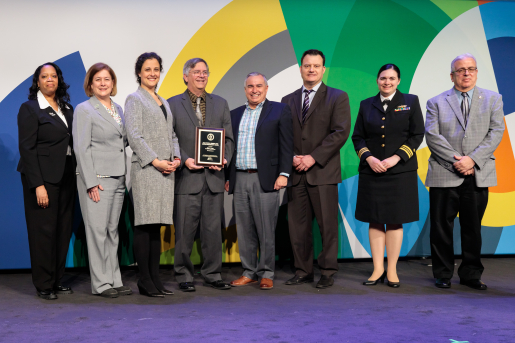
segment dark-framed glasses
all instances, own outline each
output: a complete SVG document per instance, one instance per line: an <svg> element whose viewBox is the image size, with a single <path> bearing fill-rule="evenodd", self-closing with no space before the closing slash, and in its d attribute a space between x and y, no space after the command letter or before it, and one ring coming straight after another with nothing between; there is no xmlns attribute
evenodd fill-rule
<svg viewBox="0 0 515 343"><path fill-rule="evenodd" d="M208 71L192 70L191 73L195 76L207 76L209 75Z"/></svg>
<svg viewBox="0 0 515 343"><path fill-rule="evenodd" d="M469 68L461 68L457 70L454 71L454 73L461 75L466 73L464 72L468 71L469 74L473 74L478 71L476 67L471 67Z"/></svg>

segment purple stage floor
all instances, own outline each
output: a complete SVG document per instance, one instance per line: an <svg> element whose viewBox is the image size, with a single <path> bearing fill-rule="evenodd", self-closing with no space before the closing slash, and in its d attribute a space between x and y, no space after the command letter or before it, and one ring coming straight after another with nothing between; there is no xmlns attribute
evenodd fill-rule
<svg viewBox="0 0 515 343"><path fill-rule="evenodd" d="M482 279L489 287L487 291L477 291L460 285L456 275L451 289L438 289L434 287L429 260L399 261L399 275L402 288L394 289L382 284L368 288L360 283L367 279L372 268L372 262L346 262L341 264L333 287L326 290L317 290L314 283L297 286L285 286L284 281L292 276L289 265L277 271L274 290L262 291L255 285L219 291L203 286L200 279L196 280L197 292L185 293L178 291L169 269L162 269L161 276L166 285L175 291L175 295L160 299L153 299L139 295L136 286L137 276L135 270L125 270L122 274L125 284L132 287L135 294L114 299L106 299L91 295L89 274L84 271L71 270L66 273L65 282L73 287L75 294L61 296L56 301L47 301L37 298L29 273L0 274L0 342L261 342L447 342L489 343L494 342L515 342L515 258L490 258L482 260L486 268ZM240 276L241 268L238 264L223 267L223 277L229 281Z"/></svg>

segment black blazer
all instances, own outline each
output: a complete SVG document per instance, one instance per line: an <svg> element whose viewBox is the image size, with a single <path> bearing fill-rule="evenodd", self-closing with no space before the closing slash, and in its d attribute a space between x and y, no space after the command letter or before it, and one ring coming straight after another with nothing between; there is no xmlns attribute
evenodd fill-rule
<svg viewBox="0 0 515 343"><path fill-rule="evenodd" d="M21 105L18 115L18 128L20 159L17 170L26 176L30 188L34 188L44 184L44 182L57 183L61 180L64 172L66 161L66 157L68 146L73 146L72 133L73 108L70 104L66 104L67 108L62 111L67 121L68 128L65 124L50 106L45 109L40 109L39 104L37 100L29 100ZM73 170L75 170L76 162L72 149L73 165Z"/></svg>
<svg viewBox="0 0 515 343"><path fill-rule="evenodd" d="M359 173L375 174L366 161L366 157L373 156L381 160L397 154L401 159L397 165L380 174L394 174L418 169L416 150L422 142L424 135L424 123L418 97L410 94L403 94L398 89L386 111L383 110L379 93L373 97L366 99L361 102L352 138L356 152L360 158Z"/></svg>
<svg viewBox="0 0 515 343"><path fill-rule="evenodd" d="M292 116L289 106L281 103L265 100L256 128L255 139L255 150L258 173L261 186L265 192L269 192L274 191L274 184L280 173L286 173L291 176L292 171L293 153L293 139ZM231 120L236 148L232 159L226 172L226 179L229 180L229 194L233 193L236 177L236 163L238 146L239 126L246 107L245 105L231 111Z"/></svg>

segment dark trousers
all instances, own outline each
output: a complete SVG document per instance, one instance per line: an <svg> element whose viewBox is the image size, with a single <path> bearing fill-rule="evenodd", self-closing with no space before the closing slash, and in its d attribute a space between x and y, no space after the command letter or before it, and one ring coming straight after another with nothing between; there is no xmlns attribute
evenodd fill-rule
<svg viewBox="0 0 515 343"><path fill-rule="evenodd" d="M313 275L313 244L312 229L313 213L317 220L322 238L322 250L317 259L322 275L330 276L336 273L338 269L337 257L338 255L338 190L336 184L312 186L308 184L304 174L297 185L288 188L288 217L290 238L295 262L296 274L300 276Z"/></svg>
<svg viewBox="0 0 515 343"><path fill-rule="evenodd" d="M29 188L25 174L20 174L23 187L25 213L28 235L33 284L39 290L50 290L56 286L60 285L60 281L64 273L66 260L72 231L74 204L76 196L76 178L71 157L67 159L65 171L61 180L57 183L44 183L49 199L49 205L46 209L38 206L35 188Z"/></svg>
<svg viewBox="0 0 515 343"><path fill-rule="evenodd" d="M174 267L176 279L179 283L186 282L193 282L194 272L194 267L190 257L194 242L197 229L200 225L200 237L203 262L201 269L201 274L204 279L209 282L221 280L222 258L222 216L224 197L223 193L215 193L210 190L205 180L202 190L196 194L175 194L174 221L176 240L174 259Z"/></svg>
<svg viewBox="0 0 515 343"><path fill-rule="evenodd" d="M458 274L461 280L480 279L484 268L480 259L482 241L481 232L481 223L488 201L488 187L476 187L474 176L468 176L459 187L430 187L430 217L431 223L430 236L433 274L435 278L452 278L454 270L453 232L454 220L459 212L459 218L461 230L462 262L458 270Z"/></svg>

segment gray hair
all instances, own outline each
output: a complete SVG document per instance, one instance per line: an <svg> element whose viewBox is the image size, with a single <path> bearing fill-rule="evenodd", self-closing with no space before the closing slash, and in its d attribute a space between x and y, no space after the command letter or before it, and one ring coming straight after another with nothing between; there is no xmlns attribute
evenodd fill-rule
<svg viewBox="0 0 515 343"><path fill-rule="evenodd" d="M466 53L461 55L460 55L455 58L451 63L451 73L454 72L455 72L455 67L454 69L455 62L468 58L472 58L475 62L477 67L477 62L475 58L472 54L468 53Z"/></svg>
<svg viewBox="0 0 515 343"><path fill-rule="evenodd" d="M200 58L191 58L193 59L189 59L184 65L183 70L183 74L188 75L191 70L191 69L195 67L197 63L202 62L205 64L207 69L208 75L209 77L209 67L207 63L204 59ZM187 82L183 80L186 85L187 85Z"/></svg>
<svg viewBox="0 0 515 343"><path fill-rule="evenodd" d="M246 77L244 81L244 87L248 86L246 82L249 77L254 76L262 76L265 82L266 86L268 86L268 82L267 79L264 74L257 72L250 72Z"/></svg>

